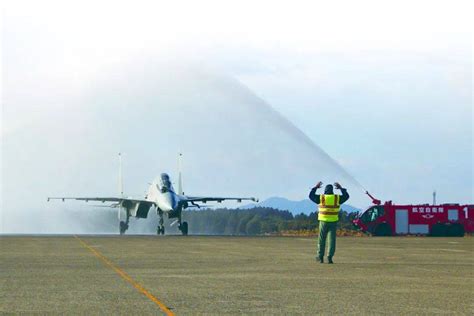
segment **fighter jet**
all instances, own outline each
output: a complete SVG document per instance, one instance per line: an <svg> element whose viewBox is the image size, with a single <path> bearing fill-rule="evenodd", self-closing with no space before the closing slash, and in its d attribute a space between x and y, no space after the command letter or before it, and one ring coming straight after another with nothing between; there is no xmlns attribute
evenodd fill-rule
<svg viewBox="0 0 474 316"><path fill-rule="evenodd" d="M176 219L179 229L183 235L188 235L188 223L182 220L182 211L187 208L192 207L202 207L200 203L215 202L221 203L226 200L233 200L239 202L246 200L258 202L258 199L251 197L216 197L210 196L202 197L185 195L182 191L181 171L179 174L178 193L174 189L170 177L167 173L163 173L151 183L144 198L131 198L123 196L123 188L121 178L121 166L120 169L119 184L121 197L48 197L48 202L51 200L76 200L88 202L90 201L107 202L112 202L113 204L107 206L111 207L118 208L119 228L120 235L123 235L129 227L129 221L130 217L143 218L147 218L150 209L155 208L159 218L159 223L157 227L157 235L165 235L164 218L165 213L171 219ZM121 165L121 156L119 153Z"/></svg>

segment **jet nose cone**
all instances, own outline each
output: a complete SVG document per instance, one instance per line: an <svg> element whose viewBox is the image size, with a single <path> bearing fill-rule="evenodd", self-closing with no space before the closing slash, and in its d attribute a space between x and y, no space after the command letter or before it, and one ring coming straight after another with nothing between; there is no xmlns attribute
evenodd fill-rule
<svg viewBox="0 0 474 316"><path fill-rule="evenodd" d="M177 206L177 204L175 198L170 194L169 194L161 201L160 206L161 210L166 212L173 211Z"/></svg>
<svg viewBox="0 0 474 316"><path fill-rule="evenodd" d="M161 207L163 210L164 211L172 211L173 209L172 204L167 201L165 202L163 202L161 206Z"/></svg>

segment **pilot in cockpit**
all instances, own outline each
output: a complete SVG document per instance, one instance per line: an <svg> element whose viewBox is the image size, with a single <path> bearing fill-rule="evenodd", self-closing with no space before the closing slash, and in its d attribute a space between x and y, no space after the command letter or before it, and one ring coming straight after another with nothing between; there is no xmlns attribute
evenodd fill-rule
<svg viewBox="0 0 474 316"><path fill-rule="evenodd" d="M169 175L165 173L161 174L161 189L162 193L163 193L167 192L171 190L171 183Z"/></svg>

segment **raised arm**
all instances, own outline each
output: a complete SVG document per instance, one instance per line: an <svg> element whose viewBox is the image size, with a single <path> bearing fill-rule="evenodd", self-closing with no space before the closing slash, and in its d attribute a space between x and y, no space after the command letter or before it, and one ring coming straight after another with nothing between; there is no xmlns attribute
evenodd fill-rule
<svg viewBox="0 0 474 316"><path fill-rule="evenodd" d="M315 203L318 204L320 203L320 195L318 194L316 194L317 189L321 188L322 184L322 182L321 181L317 183L315 187L312 188L309 194L309 199Z"/></svg>
<svg viewBox="0 0 474 316"><path fill-rule="evenodd" d="M340 195L340 200L339 204L343 204L345 202L349 199L349 195L347 191L347 189L343 188L340 184L336 182L334 185L335 185L336 189L339 189L341 191L342 195Z"/></svg>

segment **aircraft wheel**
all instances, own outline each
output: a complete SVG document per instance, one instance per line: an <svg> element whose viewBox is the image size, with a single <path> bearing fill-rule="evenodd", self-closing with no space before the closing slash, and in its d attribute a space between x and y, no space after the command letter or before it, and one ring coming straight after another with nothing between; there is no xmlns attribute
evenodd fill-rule
<svg viewBox="0 0 474 316"><path fill-rule="evenodd" d="M448 232L448 229L446 225L439 223L432 226L431 235L431 236L435 237L439 237L446 236Z"/></svg>
<svg viewBox="0 0 474 316"><path fill-rule="evenodd" d="M390 226L387 224L384 223L380 224L375 228L374 235L377 236L391 236L392 234L392 232Z"/></svg>
<svg viewBox="0 0 474 316"><path fill-rule="evenodd" d="M455 237L463 237L464 235L464 228L462 225L458 224L452 224L448 229L448 236Z"/></svg>
<svg viewBox="0 0 474 316"><path fill-rule="evenodd" d="M128 225L125 222L121 221L120 222L119 227L120 235L123 235L126 231L128 229Z"/></svg>
<svg viewBox="0 0 474 316"><path fill-rule="evenodd" d="M183 236L189 235L188 234L188 223L186 222L182 222L181 227L180 225L180 229L181 231Z"/></svg>

